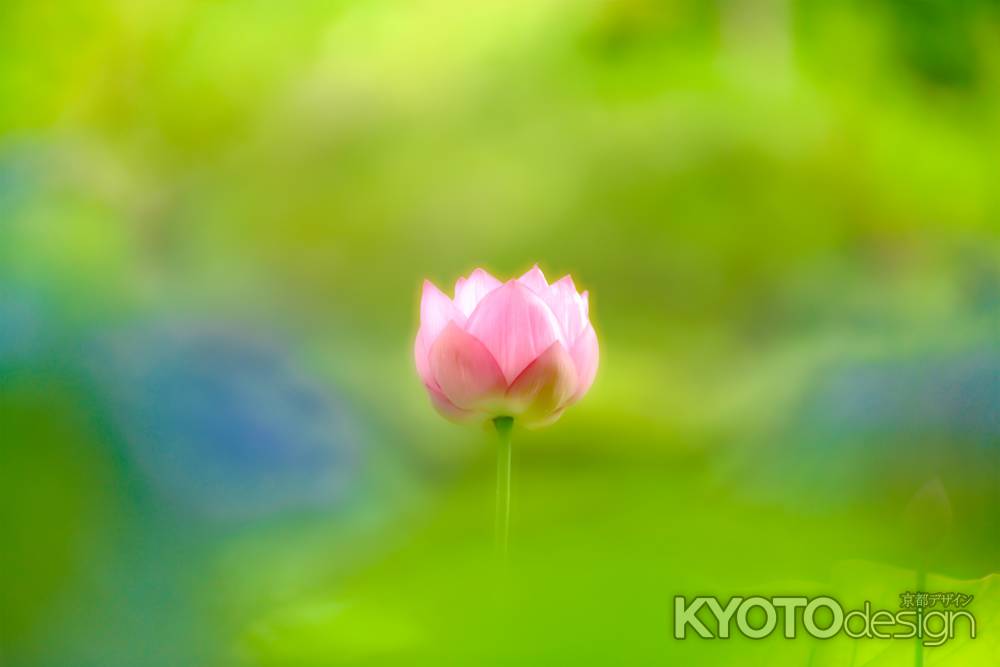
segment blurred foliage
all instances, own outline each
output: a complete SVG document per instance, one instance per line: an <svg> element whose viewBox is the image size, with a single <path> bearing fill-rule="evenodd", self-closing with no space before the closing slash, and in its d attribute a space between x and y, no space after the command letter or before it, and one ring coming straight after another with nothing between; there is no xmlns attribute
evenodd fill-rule
<svg viewBox="0 0 1000 667"><path fill-rule="evenodd" d="M869 573L838 580L842 560L990 583L1000 556L1000 392L996 346L1000 323L1000 5L993 0L562 0L457 2L201 0L10 0L0 10L0 589L0 663L5 665L364 664L735 664L842 664L810 642L671 642L669 604L673 594L767 592L776 585L865 595L880 577ZM446 286L478 264L514 276L538 260L552 279L569 271L590 296L603 362L591 395L549 430L515 434L514 560L506 598L498 592L490 553L492 479L490 434L443 423L428 406L410 357L421 278ZM951 505L953 525L930 553L915 553L910 498L934 479ZM995 645L978 641L927 654L929 664L993 664ZM995 627L995 602L985 592L974 610Z"/></svg>

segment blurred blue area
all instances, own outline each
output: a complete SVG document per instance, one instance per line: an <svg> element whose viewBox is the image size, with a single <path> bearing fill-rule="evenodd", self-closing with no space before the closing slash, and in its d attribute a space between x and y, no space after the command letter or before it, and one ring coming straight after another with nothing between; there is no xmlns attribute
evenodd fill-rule
<svg viewBox="0 0 1000 667"><path fill-rule="evenodd" d="M908 353L838 362L818 374L781 422L758 437L747 452L736 453L739 487L756 502L777 503L798 514L825 517L862 512L879 521L887 540L906 545L903 513L912 496L932 480L941 484L949 503L955 507L954 531L949 537L951 566L973 573L989 570L1000 552L989 536L1000 530L1000 371L1000 357L994 345L975 345L947 351Z"/></svg>
<svg viewBox="0 0 1000 667"><path fill-rule="evenodd" d="M19 664L62 666L72 656L73 664L106 666L216 664L229 659L213 633L227 628L228 618L204 582L236 535L265 537L277 518L307 534L348 523L360 503L373 501L364 462L363 425L329 380L319 377L294 356L292 344L247 325L144 319L141 325L93 322L90 327L73 326L64 319L66 306L41 286L31 289L15 281L5 281L0 302L0 421L16 435L0 447L0 477L5 501L0 506L5 549L0 585L19 614L0 631L0 646ZM336 537L331 563L354 552ZM258 555L255 565L266 568L271 557Z"/></svg>
<svg viewBox="0 0 1000 667"><path fill-rule="evenodd" d="M171 506L214 520L258 518L283 512L326 509L360 488L360 448L358 428L345 402L298 367L284 348L246 331L193 323L143 327L102 337L91 365L100 372L96 380L107 393L109 411L139 469Z"/></svg>
<svg viewBox="0 0 1000 667"><path fill-rule="evenodd" d="M962 351L945 356L880 360L854 364L836 369L816 387L806 399L797 419L802 433L822 432L832 439L876 438L918 441L937 437L955 446L962 441L983 446L1000 435L1000 352L991 346Z"/></svg>
<svg viewBox="0 0 1000 667"><path fill-rule="evenodd" d="M52 315L49 311L41 294L37 291L0 280L0 293L4 294L0 301L0 321L3 325L0 329L0 367L25 361L39 356L51 341L53 329Z"/></svg>

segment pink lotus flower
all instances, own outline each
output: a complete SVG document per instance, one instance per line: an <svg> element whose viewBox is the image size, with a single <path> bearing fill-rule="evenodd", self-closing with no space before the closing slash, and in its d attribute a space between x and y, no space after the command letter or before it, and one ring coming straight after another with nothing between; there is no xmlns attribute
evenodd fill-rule
<svg viewBox="0 0 1000 667"><path fill-rule="evenodd" d="M474 421L509 416L530 427L546 425L556 420L567 407L580 399L591 387L598 365L598 343L588 316L588 292L578 294L570 275L550 285L537 265L520 278L503 283L482 269L475 269L468 279L459 277L452 300L429 281L424 281L421 305L421 324L416 338L414 352L417 369L435 407L443 416L454 421Z"/></svg>

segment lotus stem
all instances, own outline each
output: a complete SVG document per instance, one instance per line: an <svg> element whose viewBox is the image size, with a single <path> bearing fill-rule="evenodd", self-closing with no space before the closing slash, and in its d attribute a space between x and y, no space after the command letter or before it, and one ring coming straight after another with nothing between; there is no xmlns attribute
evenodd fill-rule
<svg viewBox="0 0 1000 667"><path fill-rule="evenodd" d="M916 643L914 661L915 667L923 667L924 662L923 657L923 644L922 633L918 633ZM926 569L922 563L918 568L916 574L916 593L926 590ZM918 607L917 611L918 615L918 622L923 628L923 609Z"/></svg>
<svg viewBox="0 0 1000 667"><path fill-rule="evenodd" d="M495 532L496 549L498 556L503 563L507 562L508 552L510 512L511 462L511 432L513 424L513 418L508 416L494 418L493 422L498 435Z"/></svg>

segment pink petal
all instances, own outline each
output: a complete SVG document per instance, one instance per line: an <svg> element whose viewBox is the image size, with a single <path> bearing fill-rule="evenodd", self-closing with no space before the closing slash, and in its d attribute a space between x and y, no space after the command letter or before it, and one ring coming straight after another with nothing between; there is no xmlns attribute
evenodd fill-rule
<svg viewBox="0 0 1000 667"><path fill-rule="evenodd" d="M575 391L568 404L578 401L589 389L595 378L599 362L599 345L593 328L589 323L580 335L570 351L578 376L578 383Z"/></svg>
<svg viewBox="0 0 1000 667"><path fill-rule="evenodd" d="M575 286L571 277L567 275L558 281L549 286L543 297L555 316L561 327L568 345L572 345L587 325L587 308L583 297L577 293Z"/></svg>
<svg viewBox="0 0 1000 667"><path fill-rule="evenodd" d="M420 309L421 329L432 342L451 320L463 325L466 318L447 295L428 280L424 280Z"/></svg>
<svg viewBox="0 0 1000 667"><path fill-rule="evenodd" d="M483 269L477 268L472 273L468 279L458 278L455 289L455 306L467 317L472 313L480 301L488 294L502 285L500 281Z"/></svg>
<svg viewBox="0 0 1000 667"><path fill-rule="evenodd" d="M507 391L507 407L518 421L528 426L540 425L550 419L573 395L578 383L574 362L564 346L560 342L555 342L520 374Z"/></svg>
<svg viewBox="0 0 1000 667"><path fill-rule="evenodd" d="M546 279L543 273L536 263L530 270L518 279L519 282L532 290L539 296L543 296L549 287Z"/></svg>
<svg viewBox="0 0 1000 667"><path fill-rule="evenodd" d="M517 281L510 281L486 296L468 319L465 330L480 340L497 362L507 382L511 383L522 371L554 342L564 342L560 326L548 306L532 291Z"/></svg>
<svg viewBox="0 0 1000 667"><path fill-rule="evenodd" d="M436 387L436 383L433 378L430 368L429 359L429 347L426 342L421 329L417 335L414 342L414 358L417 371L420 378L427 385Z"/></svg>
<svg viewBox="0 0 1000 667"><path fill-rule="evenodd" d="M429 354L431 346L449 322L454 321L460 325L464 324L466 317L455 306L450 298L442 292L430 281L424 280L420 311L420 318L421 322L414 346L414 357L418 373L425 384L437 386L430 371Z"/></svg>
<svg viewBox="0 0 1000 667"><path fill-rule="evenodd" d="M471 421L482 416L475 412L461 409L451 403L445 395L438 390L430 386L425 384L429 396L432 404L437 411L445 418L457 423L461 423Z"/></svg>
<svg viewBox="0 0 1000 667"><path fill-rule="evenodd" d="M486 408L491 402L494 406L504 396L507 384L501 371L491 354L479 340L464 331L453 322L448 324L432 346L430 352L430 367L438 386L451 403L462 409Z"/></svg>

